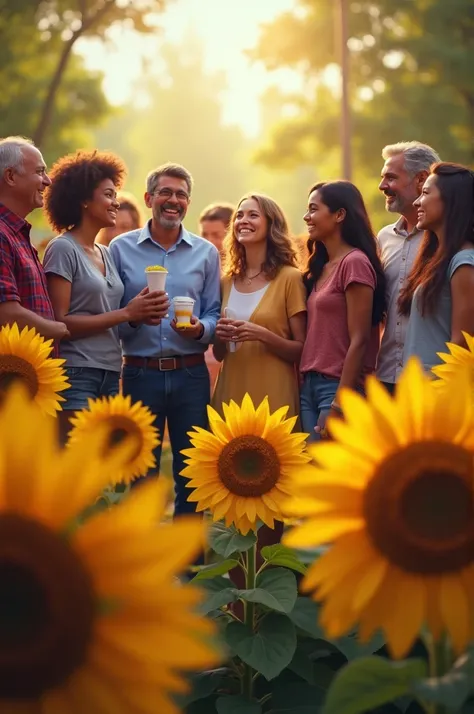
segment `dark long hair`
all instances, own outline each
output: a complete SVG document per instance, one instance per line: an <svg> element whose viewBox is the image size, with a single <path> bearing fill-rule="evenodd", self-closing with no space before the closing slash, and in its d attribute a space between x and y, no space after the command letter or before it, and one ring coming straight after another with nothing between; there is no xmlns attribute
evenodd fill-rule
<svg viewBox="0 0 474 714"><path fill-rule="evenodd" d="M444 208L444 241L440 242L437 235L432 231L426 231L418 254L406 283L400 294L398 304L401 315L409 315L415 290L422 285L423 289L420 296L421 315L432 314L435 310L446 279L449 264L454 255L461 250L466 241L474 244L474 173L464 166L454 163L440 162L431 166L431 174L436 175L436 185L439 191Z"/></svg>
<svg viewBox="0 0 474 714"><path fill-rule="evenodd" d="M309 195L317 190L323 203L327 206L331 213L336 213L340 208L344 209L346 214L341 227L341 236L343 241L349 245L362 251L368 258L376 274L376 285L374 293L372 318L372 322L375 326L381 322L386 311L386 280L379 256L375 237L362 195L355 185L348 181L335 181L318 183L310 189ZM320 276L325 265L328 261L328 253L323 242L309 238L307 242L309 257L304 277L306 288L309 295Z"/></svg>

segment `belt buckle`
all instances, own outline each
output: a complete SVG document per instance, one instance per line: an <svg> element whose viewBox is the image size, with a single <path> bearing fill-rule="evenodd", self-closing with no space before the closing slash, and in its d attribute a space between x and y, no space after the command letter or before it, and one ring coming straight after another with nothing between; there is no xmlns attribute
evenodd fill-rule
<svg viewBox="0 0 474 714"><path fill-rule="evenodd" d="M163 357L158 359L158 365L159 371L172 371L177 369L177 362L176 357ZM169 367L162 366L162 362L173 362L173 366Z"/></svg>

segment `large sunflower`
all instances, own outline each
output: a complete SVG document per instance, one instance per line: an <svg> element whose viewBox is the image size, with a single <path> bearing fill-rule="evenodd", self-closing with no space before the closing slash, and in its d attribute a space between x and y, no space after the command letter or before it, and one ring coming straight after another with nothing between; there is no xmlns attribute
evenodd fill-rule
<svg viewBox="0 0 474 714"><path fill-rule="evenodd" d="M257 527L258 518L273 529L275 519L282 519L281 505L291 492L292 474L306 464L311 458L304 452L306 434L292 432L297 417L285 419L288 407L284 407L271 414L267 397L256 410L250 397L247 393L240 406L232 401L228 404L223 404L224 419L212 408L208 407L211 432L198 427L190 433L192 448L183 451L187 465L181 473L191 481L186 485L194 490L187 499L198 504L197 511L210 510L214 520L224 519L227 525L233 524L244 534Z"/></svg>
<svg viewBox="0 0 474 714"><path fill-rule="evenodd" d="M0 329L0 398L3 398L6 391L13 382L22 382L26 387L30 398L36 402L43 412L53 416L61 409L60 401L66 401L58 393L70 387L62 367L66 360L50 358L53 347L53 340L46 340L32 328L24 327L21 333L15 322Z"/></svg>
<svg viewBox="0 0 474 714"><path fill-rule="evenodd" d="M106 450L112 449L126 437L134 445L129 458L114 478L114 482L123 481L127 483L145 474L157 464L153 452L154 448L159 444L158 431L153 425L155 418L151 411L140 402L132 403L130 396L117 395L94 400L88 399L88 409L76 412L71 421L73 427L69 436L69 443L73 444L88 438L93 434L99 425L104 425L109 434Z"/></svg>
<svg viewBox="0 0 474 714"><path fill-rule="evenodd" d="M0 414L1 441L0 446L0 711L24 714L174 714L178 712L169 695L186 689L181 672L209 667L217 664L217 655L205 641L212 632L211 623L193 613L200 596L194 587L178 585L176 577L193 559L203 544L204 534L201 518L185 517L172 524L158 525L165 503L164 492L159 483L145 485L117 507L93 516L78 528L75 517L93 501L125 456L127 444L102 457L103 438L107 436L100 427L86 440L61 451L56 442L54 424L16 390L9 395Z"/></svg>
<svg viewBox="0 0 474 714"><path fill-rule="evenodd" d="M443 360L443 364L438 365L432 368L432 372L443 381L448 381L460 370L469 368L474 372L474 338L467 333L463 332L463 335L466 342L467 348L465 348L453 343L446 343L449 353L438 353L438 356Z"/></svg>
<svg viewBox="0 0 474 714"><path fill-rule="evenodd" d="M296 474L293 499L288 504L289 513L304 520L284 538L287 545L301 547L332 543L328 551L310 568L303 585L306 591L315 591L315 599L324 601L320 620L330 636L338 637L359 622L361 639L366 640L378 629L384 630L392 655L399 657L407 653L425 622L437 640L444 632L448 634L456 651L462 650L471 638L474 612L474 412L470 393L472 381L470 371L462 370L446 389L436 389L415 359L409 363L401 377L393 400L375 377L367 380L367 400L347 390L340 397L346 420L331 420L331 431L334 441L315 445L310 450L318 464L310 478Z"/></svg>

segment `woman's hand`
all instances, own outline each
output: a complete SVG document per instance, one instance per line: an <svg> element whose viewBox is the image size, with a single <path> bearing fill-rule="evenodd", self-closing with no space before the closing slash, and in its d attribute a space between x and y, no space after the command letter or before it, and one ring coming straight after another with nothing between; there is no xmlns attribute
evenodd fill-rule
<svg viewBox="0 0 474 714"><path fill-rule="evenodd" d="M163 291L157 291L149 292L148 288L144 288L139 294L130 300L125 309L128 322L133 323L146 322L150 321L153 324L159 324L162 318L167 315L170 305L167 294Z"/></svg>
<svg viewBox="0 0 474 714"><path fill-rule="evenodd" d="M258 341L265 342L269 331L264 327L248 321L236 320L232 322L234 329L231 341L239 342L252 341Z"/></svg>
<svg viewBox="0 0 474 714"><path fill-rule="evenodd" d="M235 321L229 318L220 318L217 323L215 333L216 338L221 342L226 343L233 341L233 336L236 334L234 325Z"/></svg>
<svg viewBox="0 0 474 714"><path fill-rule="evenodd" d="M327 427L327 420L330 418L341 418L342 414L340 408L331 406L329 409L321 410L317 425L315 426L314 431L319 434L322 440L329 440L332 438L329 431Z"/></svg>

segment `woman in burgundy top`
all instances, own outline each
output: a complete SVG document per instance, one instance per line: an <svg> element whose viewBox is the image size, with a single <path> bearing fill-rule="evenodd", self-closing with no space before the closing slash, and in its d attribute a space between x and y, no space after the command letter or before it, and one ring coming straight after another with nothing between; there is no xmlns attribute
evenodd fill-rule
<svg viewBox="0 0 474 714"><path fill-rule="evenodd" d="M338 401L338 390L342 387L362 390L365 376L375 370L380 338L380 326L386 307L384 274L378 255L376 242L361 194L352 183L345 181L317 183L310 191L307 211L304 217L309 233L308 247L309 257L307 268L304 276L308 295L308 326L300 367L304 379L301 394L301 417L304 431L310 434L310 440L318 439L325 426L327 417L341 415L341 410Z"/></svg>

